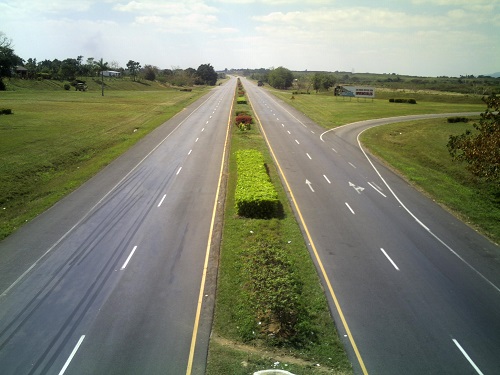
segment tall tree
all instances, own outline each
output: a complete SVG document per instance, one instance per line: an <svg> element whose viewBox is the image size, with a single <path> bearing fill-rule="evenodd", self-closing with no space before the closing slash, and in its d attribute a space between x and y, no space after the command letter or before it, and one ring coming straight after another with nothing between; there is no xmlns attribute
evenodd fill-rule
<svg viewBox="0 0 500 375"><path fill-rule="evenodd" d="M201 84L209 85L213 86L216 84L218 76L213 67L209 64L203 64L198 67L196 74Z"/></svg>
<svg viewBox="0 0 500 375"><path fill-rule="evenodd" d="M269 74L269 84L273 87L279 89L286 89L292 85L294 78L292 72L288 69L283 67L279 67L272 70Z"/></svg>
<svg viewBox="0 0 500 375"><path fill-rule="evenodd" d="M78 60L70 58L63 60L60 66L59 76L63 79L68 80L74 80L79 70Z"/></svg>
<svg viewBox="0 0 500 375"><path fill-rule="evenodd" d="M7 37L4 33L0 31L0 90L5 90L5 86L2 80L3 77L11 77L14 66L22 64L22 59L14 54L14 48L13 50L12 40Z"/></svg>
<svg viewBox="0 0 500 375"><path fill-rule="evenodd" d="M103 58L101 58L96 64L101 74L101 82L102 96L104 96L104 71L109 69L108 67L108 63L103 61Z"/></svg>
<svg viewBox="0 0 500 375"><path fill-rule="evenodd" d="M500 186L500 98L493 94L488 97L483 97L483 101L487 104L487 109L480 116L479 124L474 123L473 127L477 130L473 132L469 130L460 135L449 137L449 141L447 145L449 152L454 159L464 161L468 163L468 168L474 175L496 183Z"/></svg>
<svg viewBox="0 0 500 375"><path fill-rule="evenodd" d="M141 67L140 63L132 60L128 60L130 61L126 64L128 70L129 70L130 75L132 76L134 81L135 81L138 73Z"/></svg>
<svg viewBox="0 0 500 375"><path fill-rule="evenodd" d="M156 79L156 75L158 71L158 68L151 65L145 65L144 69L143 70L144 77L146 80L153 81Z"/></svg>

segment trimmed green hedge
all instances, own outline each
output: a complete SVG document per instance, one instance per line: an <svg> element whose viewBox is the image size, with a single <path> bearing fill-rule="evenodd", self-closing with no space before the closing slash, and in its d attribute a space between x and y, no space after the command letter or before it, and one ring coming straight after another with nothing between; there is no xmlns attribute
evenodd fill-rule
<svg viewBox="0 0 500 375"><path fill-rule="evenodd" d="M258 150L249 149L247 150L241 150L236 153L237 169L237 184L235 194L235 204L238 215L246 217L267 219L268 218L278 217L282 211L282 206L279 200L277 192L270 180L265 168L264 157Z"/></svg>
<svg viewBox="0 0 500 375"><path fill-rule="evenodd" d="M237 104L247 104L247 101L245 97L243 96L239 97L237 99Z"/></svg>
<svg viewBox="0 0 500 375"><path fill-rule="evenodd" d="M417 104L416 100L414 99L395 99L391 98L390 100L389 98L389 102L394 103L402 103Z"/></svg>
<svg viewBox="0 0 500 375"><path fill-rule="evenodd" d="M465 117L449 117L451 118L447 118L447 122L450 123L456 123L461 122L468 123L469 121L469 119Z"/></svg>

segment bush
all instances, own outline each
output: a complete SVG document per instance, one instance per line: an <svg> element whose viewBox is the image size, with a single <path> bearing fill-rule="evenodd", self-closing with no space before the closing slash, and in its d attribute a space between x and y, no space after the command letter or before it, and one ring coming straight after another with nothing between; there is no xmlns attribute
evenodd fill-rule
<svg viewBox="0 0 500 375"><path fill-rule="evenodd" d="M461 122L468 123L469 119L464 117L449 117L451 118L447 118L447 122L450 123L456 123Z"/></svg>
<svg viewBox="0 0 500 375"><path fill-rule="evenodd" d="M240 123L248 124L252 124L253 123L253 119L252 116L248 115L237 115L235 119L235 122L239 124Z"/></svg>
<svg viewBox="0 0 500 375"><path fill-rule="evenodd" d="M388 102L395 103L404 103L413 104L417 104L416 100L414 99L409 99L395 98L397 99L392 98L388 100L390 101Z"/></svg>
<svg viewBox="0 0 500 375"><path fill-rule="evenodd" d="M251 124L247 123L249 124L243 123L236 123L236 127L237 126L239 130L244 131L250 130L251 128Z"/></svg>
<svg viewBox="0 0 500 375"><path fill-rule="evenodd" d="M267 219L279 216L282 211L281 203L278 198L278 194L270 180L266 170L263 156L258 150L241 150L236 153L237 169L237 183L235 195L235 204L238 215L246 217Z"/></svg>
<svg viewBox="0 0 500 375"><path fill-rule="evenodd" d="M12 114L12 109L1 109L0 107L0 115L7 115Z"/></svg>
<svg viewBox="0 0 500 375"><path fill-rule="evenodd" d="M245 97L238 97L237 100L237 104L247 104L247 101Z"/></svg>
<svg viewBox="0 0 500 375"><path fill-rule="evenodd" d="M67 91L69 91L71 87L71 85L69 84L64 84L64 89Z"/></svg>
<svg viewBox="0 0 500 375"><path fill-rule="evenodd" d="M243 110L239 110L237 111L236 112L236 116L245 115L250 115L249 111Z"/></svg>

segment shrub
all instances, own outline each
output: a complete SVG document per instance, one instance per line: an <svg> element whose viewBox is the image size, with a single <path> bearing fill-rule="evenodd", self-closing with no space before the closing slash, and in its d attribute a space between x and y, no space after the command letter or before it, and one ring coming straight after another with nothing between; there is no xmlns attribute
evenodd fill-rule
<svg viewBox="0 0 500 375"><path fill-rule="evenodd" d="M10 109L0 108L0 115L7 115L12 114L12 109Z"/></svg>
<svg viewBox="0 0 500 375"><path fill-rule="evenodd" d="M448 119L447 117L447 122L450 123L454 123L461 122L468 123L469 119L465 117L449 117Z"/></svg>
<svg viewBox="0 0 500 375"><path fill-rule="evenodd" d="M279 201L277 192L270 180L266 170L263 156L258 150L241 150L236 153L237 169L237 183L235 195L235 203L238 215L253 218L270 218L279 216L282 210L281 202Z"/></svg>
<svg viewBox="0 0 500 375"><path fill-rule="evenodd" d="M251 129L251 125L249 122L248 124L244 123L236 123L236 127L237 126L239 130L244 131L249 130Z"/></svg>
<svg viewBox="0 0 500 375"><path fill-rule="evenodd" d="M243 110L239 110L237 111L236 112L236 116L245 115L250 115L249 111Z"/></svg>
<svg viewBox="0 0 500 375"><path fill-rule="evenodd" d="M64 84L64 89L68 91L70 90L71 86L70 84Z"/></svg>
<svg viewBox="0 0 500 375"><path fill-rule="evenodd" d="M236 124L237 123L252 124L253 122L253 120L252 116L248 115L237 115L235 119Z"/></svg>
<svg viewBox="0 0 500 375"><path fill-rule="evenodd" d="M243 95L242 97L238 97L237 100L237 104L247 104L247 101L245 97Z"/></svg>
<svg viewBox="0 0 500 375"><path fill-rule="evenodd" d="M394 99L393 98L389 99L389 102L394 103L404 103L413 104L417 104L416 100L414 99L406 99L398 98Z"/></svg>

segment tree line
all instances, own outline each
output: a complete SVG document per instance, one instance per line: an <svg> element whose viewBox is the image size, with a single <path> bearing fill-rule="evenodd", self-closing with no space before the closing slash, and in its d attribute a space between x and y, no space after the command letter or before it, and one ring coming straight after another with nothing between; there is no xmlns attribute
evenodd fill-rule
<svg viewBox="0 0 500 375"><path fill-rule="evenodd" d="M139 62L130 59L124 69L116 61L105 62L102 58L98 60L93 57L84 58L84 56L79 56L62 60L56 59L51 60L47 59L38 62L36 58L29 58L25 60L15 54L12 42L5 34L0 31L0 90L6 90L2 78L17 76L16 67L23 66L22 77L28 79L48 79L72 81L84 77L104 77L103 71L109 70L118 72L120 76L130 76L134 81L142 79L167 83L177 86L208 85L215 85L219 76L211 64L201 64L197 69L191 68L183 69L179 68L163 69L150 65L141 66Z"/></svg>

